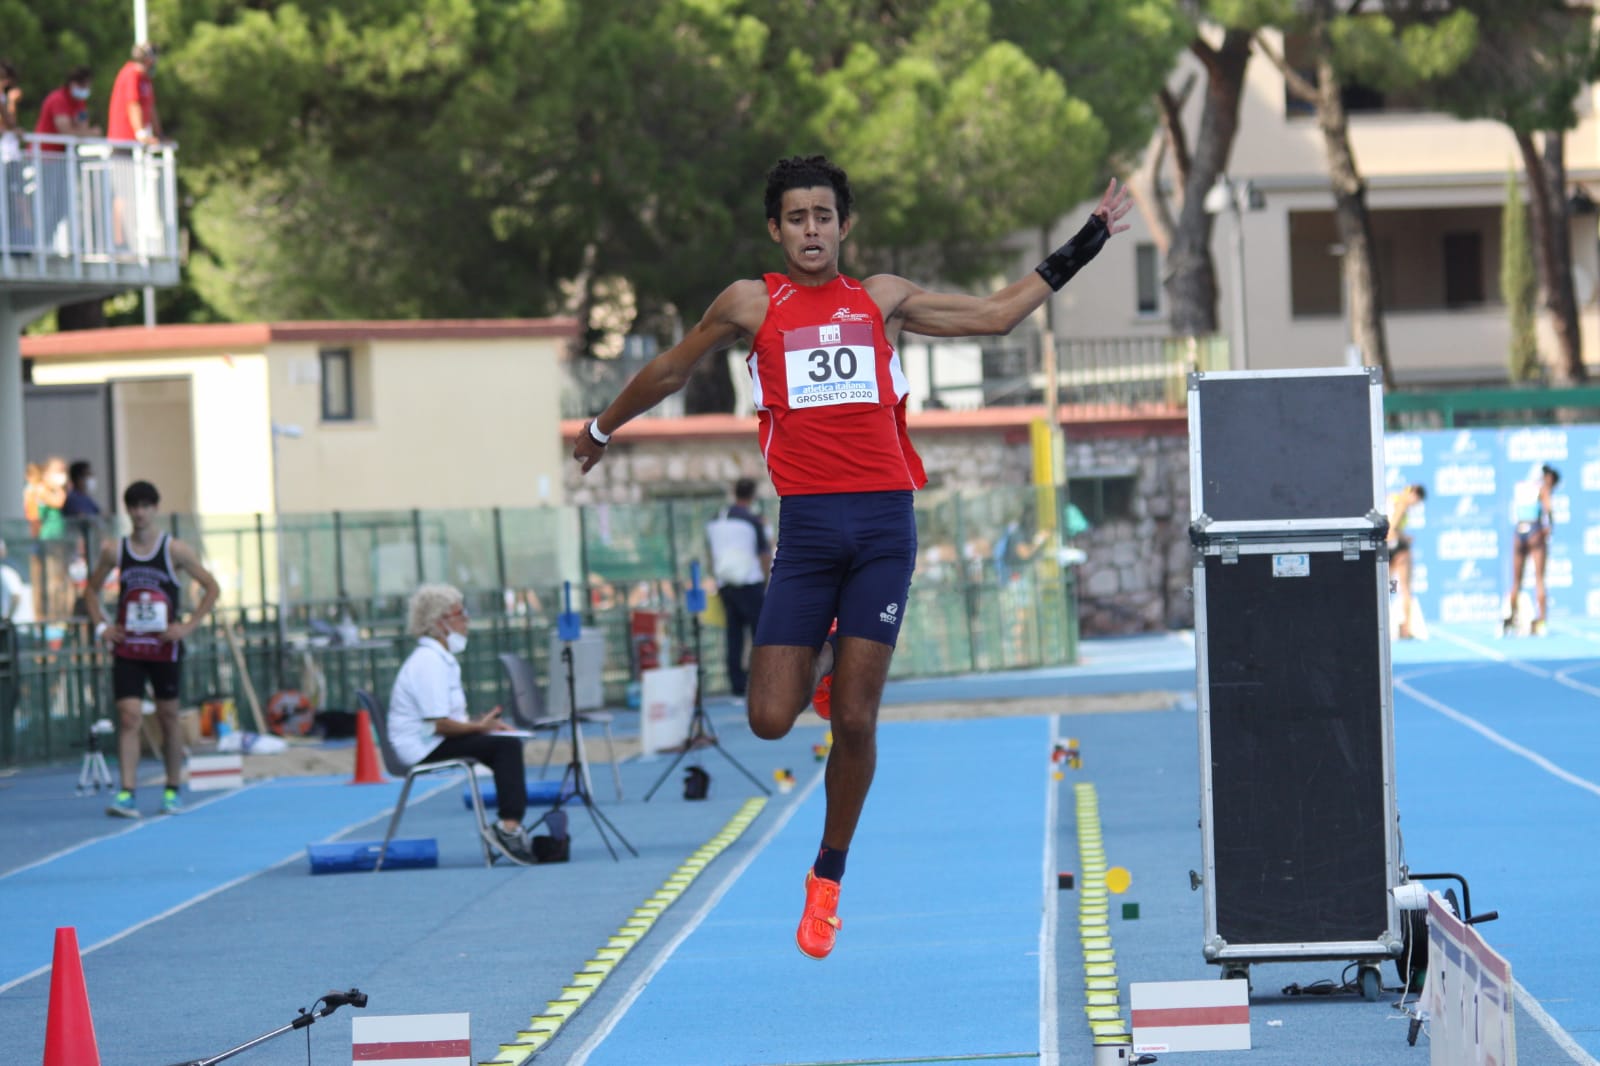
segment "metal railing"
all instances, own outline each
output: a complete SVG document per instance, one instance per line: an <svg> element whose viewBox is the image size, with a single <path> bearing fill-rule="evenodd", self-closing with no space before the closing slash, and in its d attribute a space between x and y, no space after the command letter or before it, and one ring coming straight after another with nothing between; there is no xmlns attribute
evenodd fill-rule
<svg viewBox="0 0 1600 1066"><path fill-rule="evenodd" d="M1508 387L1462 390L1411 390L1387 393L1383 399L1388 428L1399 430L1444 429L1491 425L1536 425L1600 421L1600 386L1585 385L1565 388L1543 387Z"/></svg>
<svg viewBox="0 0 1600 1066"><path fill-rule="evenodd" d="M413 642L403 634L408 595L422 581L448 581L463 590L472 614L473 636L462 665L472 707L481 709L510 698L496 655L515 650L548 674L550 637L570 579L575 610L606 635L604 687L612 705L625 704L641 663L632 633L636 611L664 617L663 663L676 660L691 649L693 628L682 598L693 560L704 562L704 524L724 501L701 497L638 505L467 511L420 511L222 518L168 515L169 529L198 548L223 585L224 599L213 620L187 641L182 700L187 707L213 697L231 697L243 716L248 703L243 676L226 635L231 628L250 682L263 703L278 691L320 688L320 708L353 710L356 687L386 693ZM1054 564L1058 544L1047 533L1034 560L1002 566L993 554L1008 523L1029 524L1036 491L1020 487L975 493L934 490L917 494L920 560L892 666L896 679L1065 664L1076 661L1077 617L1074 574ZM96 646L80 605L82 576L104 538L120 534L114 519L78 525L65 540L31 541L21 525L5 528L10 563L23 573L36 620L0 627L0 766L68 759L81 751L90 722L113 715L107 654ZM706 625L700 649L707 693L726 692L723 630ZM356 628L361 640L346 644L330 638L342 623ZM288 597L278 599L278 552L284 553Z"/></svg>
<svg viewBox="0 0 1600 1066"><path fill-rule="evenodd" d="M175 169L175 144L147 146L134 142L46 135L26 135L20 157L0 163L0 279L60 281L94 281L148 273L154 280L175 281L180 250Z"/></svg>

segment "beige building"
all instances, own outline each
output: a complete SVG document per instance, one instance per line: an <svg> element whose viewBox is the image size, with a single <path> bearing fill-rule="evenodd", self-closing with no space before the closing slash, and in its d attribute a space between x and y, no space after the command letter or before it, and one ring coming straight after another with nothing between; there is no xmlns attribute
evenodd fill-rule
<svg viewBox="0 0 1600 1066"><path fill-rule="evenodd" d="M212 516L428 508L520 507L562 503L564 474L558 425L565 359L578 327L571 319L331 322L133 327L23 338L20 352L32 370L27 405L29 458L50 454L90 458L101 470L100 504L110 511L128 482L144 478L159 485L165 511Z"/></svg>
<svg viewBox="0 0 1600 1066"><path fill-rule="evenodd" d="M1361 91L1351 102L1349 130L1356 161L1367 182L1386 301L1385 325L1396 375L1404 385L1504 382L1509 328L1499 289L1501 214L1508 169L1523 177L1519 154L1507 126L1408 109L1404 102ZM1338 365L1345 361L1348 330L1344 317L1337 233L1322 141L1313 113L1289 97L1282 74L1259 53L1249 63L1229 177L1260 192L1259 209L1223 213L1215 219L1213 251L1219 290L1219 325L1228 338L1238 338L1242 304L1249 369ZM1062 340L1168 334L1161 262L1148 229L1135 211L1132 226L1057 297L1056 333ZM1600 199L1600 123L1596 117L1597 90L1590 85L1576 103L1581 124L1566 139L1569 192L1588 194L1587 213L1574 213L1572 240L1586 362L1600 364L1600 309L1596 201ZM1094 204L1087 202L1063 218L1051 235L1058 242L1071 235ZM1191 95L1185 128L1197 129L1204 79ZM1171 81L1177 87L1198 64L1187 56ZM1554 348L1547 321L1541 321L1541 348ZM1018 263L1038 260L1037 241ZM1283 49L1281 36L1265 35L1273 49ZM1235 276L1241 259L1244 300Z"/></svg>

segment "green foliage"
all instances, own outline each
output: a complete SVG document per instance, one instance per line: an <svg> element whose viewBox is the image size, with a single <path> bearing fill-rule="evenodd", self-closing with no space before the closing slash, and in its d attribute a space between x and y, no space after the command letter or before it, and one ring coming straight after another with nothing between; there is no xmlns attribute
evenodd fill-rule
<svg viewBox="0 0 1600 1066"><path fill-rule="evenodd" d="M25 93L19 116L29 130L34 127L43 98L62 83L69 69L88 64L95 72L90 110L97 124L104 127L106 102L116 74L128 57L133 42L132 7L124 0L0 0L0 56L15 66Z"/></svg>
<svg viewBox="0 0 1600 1066"><path fill-rule="evenodd" d="M1059 75L1068 93L1086 103L1107 133L1107 150L1115 157L1131 157L1143 147L1156 121L1154 95L1169 76L1178 57L1195 34L1195 26L1180 4L1171 0L1123 0L1114 4L1098 0L993 0L995 34L1021 47L1034 62Z"/></svg>
<svg viewBox="0 0 1600 1066"><path fill-rule="evenodd" d="M644 315L676 309L691 318L728 282L778 265L761 210L762 177L774 158L796 152L827 152L851 172L860 202L847 269L897 267L930 282L971 282L992 269L1003 241L1096 192L1109 152L1138 142L1150 129L1149 99L1191 28L1178 0L1004 2L936 0L920 5L850 0L150 0L151 37L165 47L157 85L165 128L178 141L184 220L193 230L185 293L163 307L196 319L539 315L570 307L573 284L626 278ZM133 36L125 0L0 0L10 48L94 59L102 100Z"/></svg>
<svg viewBox="0 0 1600 1066"><path fill-rule="evenodd" d="M1446 80L1439 84L1434 98L1438 106L1462 118L1493 118L1522 133L1573 129L1579 120L1574 107L1581 91L1594 76L1600 57L1600 38L1588 7L1571 5L1564 0L1457 0L1456 7L1472 13L1480 24L1475 46L1468 59Z"/></svg>
<svg viewBox="0 0 1600 1066"><path fill-rule="evenodd" d="M1527 222L1527 213L1515 169L1507 174L1503 209L1500 283L1502 298L1507 310L1510 329L1510 345L1508 353L1508 370L1510 381L1517 382L1535 380L1540 376L1540 363L1536 337L1536 328L1538 285Z"/></svg>
<svg viewBox="0 0 1600 1066"><path fill-rule="evenodd" d="M1330 25L1335 65L1343 77L1386 90L1408 89L1449 75L1471 56L1477 44L1477 18L1469 11L1455 11L1441 18L1404 22L1386 15L1372 14L1336 18Z"/></svg>

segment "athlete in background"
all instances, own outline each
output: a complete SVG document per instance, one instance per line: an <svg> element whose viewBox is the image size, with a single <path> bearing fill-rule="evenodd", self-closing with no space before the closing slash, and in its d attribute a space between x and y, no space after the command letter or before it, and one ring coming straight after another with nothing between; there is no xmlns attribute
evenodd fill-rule
<svg viewBox="0 0 1600 1066"><path fill-rule="evenodd" d="M1553 530L1553 492L1560 479L1560 473L1546 463L1537 473L1513 486L1513 545L1512 578L1508 610L1503 623L1503 632L1511 632L1516 628L1518 603L1527 562L1532 559L1534 571L1536 614L1530 631L1535 635L1545 635L1547 615L1547 590L1545 578L1549 540Z"/></svg>
<svg viewBox="0 0 1600 1066"><path fill-rule="evenodd" d="M931 292L900 276L881 274L859 281L839 273L840 248L851 228L852 195L845 172L822 156L781 159L767 175L765 206L769 236L784 252L785 272L732 283L681 341L648 363L577 437L573 456L586 474L601 459L611 434L683 387L695 366L708 354L747 340L762 451L781 504L777 553L752 652L747 717L756 735L777 740L791 729L823 675L831 670L831 724L834 740L825 773L827 805L821 848L806 878L806 903L796 937L802 953L821 959L832 950L840 923L836 910L846 857L875 770L877 715L914 569L917 542L912 495L927 479L906 432L907 381L895 347L902 330L940 337L1008 334L1095 255L1111 234L1127 229L1128 193L1113 179L1082 230L1027 276L986 297ZM826 638L837 618L836 646Z"/></svg>
<svg viewBox="0 0 1600 1066"><path fill-rule="evenodd" d="M121 786L106 811L112 817L140 818L135 799L142 724L142 705L149 688L162 732L166 782L160 811L167 814L180 813L182 777L185 749L178 713L184 641L213 608L220 586L189 546L155 527L160 494L150 482L136 481L124 490L124 503L133 529L129 537L105 541L95 568L89 577L84 601L90 618L113 653L113 693L119 719L118 754ZM201 600L186 622L180 620L181 572L186 573L202 588ZM113 568L120 571L116 618L107 623L99 594Z"/></svg>
<svg viewBox="0 0 1600 1066"><path fill-rule="evenodd" d="M1401 639L1412 639L1412 577L1413 561L1411 549L1412 540L1407 529L1410 508L1426 500L1426 488L1420 484L1413 484L1391 495L1389 501L1387 542L1390 556L1389 569L1395 580L1400 603L1397 633Z"/></svg>

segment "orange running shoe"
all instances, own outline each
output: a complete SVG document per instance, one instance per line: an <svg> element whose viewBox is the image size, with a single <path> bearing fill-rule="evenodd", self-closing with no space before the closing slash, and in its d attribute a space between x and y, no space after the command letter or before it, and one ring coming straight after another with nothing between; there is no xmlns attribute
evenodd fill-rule
<svg viewBox="0 0 1600 1066"><path fill-rule="evenodd" d="M813 694L812 701L812 707L823 720L831 720L831 686L833 678L831 673L824 676L819 682Z"/></svg>
<svg viewBox="0 0 1600 1066"><path fill-rule="evenodd" d="M831 720L831 688L833 677L833 669L837 664L837 644L834 639L837 632L837 619L830 628L828 640L834 647L834 664L818 682L811 701L812 706L821 719Z"/></svg>
<svg viewBox="0 0 1600 1066"><path fill-rule="evenodd" d="M802 953L811 958L820 960L828 956L833 949L838 931L842 924L836 913L840 889L839 882L818 877L808 869L806 877L806 903L796 936L797 945Z"/></svg>

